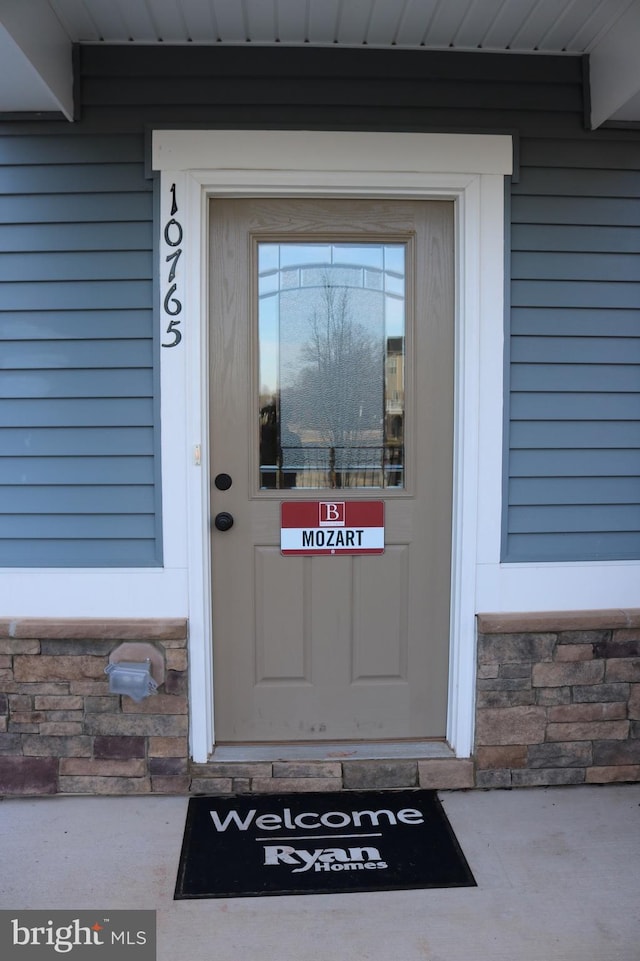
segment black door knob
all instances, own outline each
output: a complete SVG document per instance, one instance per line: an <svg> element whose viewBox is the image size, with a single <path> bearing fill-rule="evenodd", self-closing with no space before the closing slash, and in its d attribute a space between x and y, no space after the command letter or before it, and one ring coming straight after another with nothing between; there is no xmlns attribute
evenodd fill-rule
<svg viewBox="0 0 640 961"><path fill-rule="evenodd" d="M224 532L230 530L234 523L234 518L229 512L220 512L215 516L214 523L217 530Z"/></svg>

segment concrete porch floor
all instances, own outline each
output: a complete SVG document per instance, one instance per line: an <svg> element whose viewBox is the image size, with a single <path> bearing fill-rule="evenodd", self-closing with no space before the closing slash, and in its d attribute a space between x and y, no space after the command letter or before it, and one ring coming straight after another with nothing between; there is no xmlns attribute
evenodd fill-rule
<svg viewBox="0 0 640 961"><path fill-rule="evenodd" d="M67 797L7 799L0 803L0 909L54 908L77 909L144 908L157 910L158 961L387 961L597 961L640 961L640 784L489 791L441 792L441 800L476 878L478 888L423 890L337 895L178 901L172 900L187 807L186 797Z"/></svg>

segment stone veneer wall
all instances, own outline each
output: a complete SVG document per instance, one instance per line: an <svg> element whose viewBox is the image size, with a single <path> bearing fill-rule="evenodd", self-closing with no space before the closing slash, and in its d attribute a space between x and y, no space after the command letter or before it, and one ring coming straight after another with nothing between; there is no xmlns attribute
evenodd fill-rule
<svg viewBox="0 0 640 961"><path fill-rule="evenodd" d="M189 788L186 620L145 621L20 619L0 621L0 795L185 793ZM124 641L149 641L165 655L166 679L159 692L137 704L129 698L110 694L108 678L104 673L111 652Z"/></svg>
<svg viewBox="0 0 640 961"><path fill-rule="evenodd" d="M476 726L476 787L499 787L640 781L640 610L613 611L478 616L478 668Z"/></svg>
<svg viewBox="0 0 640 961"><path fill-rule="evenodd" d="M212 759L208 764L190 763L188 741L187 624L185 620L0 620L0 795L75 794L93 795L290 792L395 788L452 789L640 781L640 611L607 611L582 614L478 615L478 665L475 758L455 759L442 747L443 756L426 758L348 759L348 748L320 761L229 761ZM158 693L137 704L129 698L110 694L105 668L111 652L124 641L150 641L165 657L167 676Z"/></svg>

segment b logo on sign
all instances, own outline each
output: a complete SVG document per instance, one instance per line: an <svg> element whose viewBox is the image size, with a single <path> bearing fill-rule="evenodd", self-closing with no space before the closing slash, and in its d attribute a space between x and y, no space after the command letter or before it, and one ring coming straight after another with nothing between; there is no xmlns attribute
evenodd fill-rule
<svg viewBox="0 0 640 961"><path fill-rule="evenodd" d="M319 502L319 527L344 527L346 523L345 516L345 502Z"/></svg>

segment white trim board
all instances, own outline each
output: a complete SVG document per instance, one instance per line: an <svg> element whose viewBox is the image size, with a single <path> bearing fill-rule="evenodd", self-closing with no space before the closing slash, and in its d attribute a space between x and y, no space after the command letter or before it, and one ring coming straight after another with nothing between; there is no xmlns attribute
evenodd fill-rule
<svg viewBox="0 0 640 961"><path fill-rule="evenodd" d="M153 133L152 166L161 172L161 304L168 293L167 262L180 235L182 255L174 278L182 306L181 343L162 352L162 421L169 417L175 429L163 431L163 503L181 506L188 544L192 754L196 761L205 761L214 743L209 545L208 398L206 369L208 312L206 292L208 199L213 196L311 196L452 199L456 206L456 405L450 679L447 739L459 757L468 757L472 749L475 672L475 624L478 491L482 485L494 516L500 518L501 438L494 425L502 423L504 232L504 176L511 172L512 146L509 136L296 131L169 131ZM163 231L172 218L180 223L167 237ZM202 450L199 465L192 462L195 448ZM493 534L499 551L499 520Z"/></svg>

